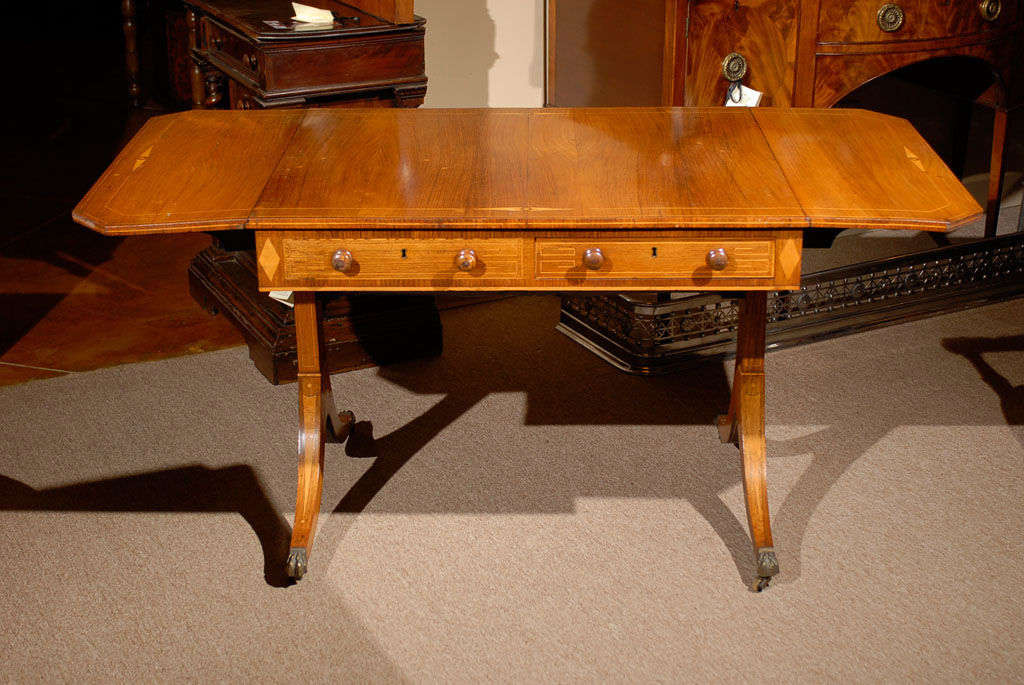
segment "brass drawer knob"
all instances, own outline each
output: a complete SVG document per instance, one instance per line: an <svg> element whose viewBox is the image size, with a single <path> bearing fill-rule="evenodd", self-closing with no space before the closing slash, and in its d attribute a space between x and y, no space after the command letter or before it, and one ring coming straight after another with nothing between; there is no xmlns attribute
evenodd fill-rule
<svg viewBox="0 0 1024 685"><path fill-rule="evenodd" d="M729 261L728 256L724 248L717 248L709 251L706 257L706 262L711 269L718 271L724 270L727 266Z"/></svg>
<svg viewBox="0 0 1024 685"><path fill-rule="evenodd" d="M470 249L462 249L457 255L455 261L457 267L460 271L469 272L475 268L477 264L477 258L474 250Z"/></svg>
<svg viewBox="0 0 1024 685"><path fill-rule="evenodd" d="M223 44L223 39L219 36L214 36L212 39L212 44L215 49L221 49Z"/></svg>
<svg viewBox="0 0 1024 685"><path fill-rule="evenodd" d="M350 271L354 264L353 254L348 250L342 249L338 249L332 256L332 267L339 272L346 273Z"/></svg>
<svg viewBox="0 0 1024 685"><path fill-rule="evenodd" d="M985 20L991 22L996 20L999 16L1001 12L1001 4L1000 0L982 0L979 4L979 9L982 16Z"/></svg>
<svg viewBox="0 0 1024 685"><path fill-rule="evenodd" d="M605 258L601 248L589 248L584 251L582 260L585 267L591 270L599 270L604 263Z"/></svg>
<svg viewBox="0 0 1024 685"><path fill-rule="evenodd" d="M898 30L902 27L905 17L903 9L898 4L888 3L881 6L877 13L877 23L880 29L885 32L894 32Z"/></svg>
<svg viewBox="0 0 1024 685"><path fill-rule="evenodd" d="M250 69L255 70L258 65L258 60L256 56L251 54L247 54L249 55L245 55L244 60L245 63Z"/></svg>
<svg viewBox="0 0 1024 685"><path fill-rule="evenodd" d="M728 81L733 82L741 81L746 74L748 66L747 61L743 55L734 52L729 54L723 59L722 66L723 77Z"/></svg>

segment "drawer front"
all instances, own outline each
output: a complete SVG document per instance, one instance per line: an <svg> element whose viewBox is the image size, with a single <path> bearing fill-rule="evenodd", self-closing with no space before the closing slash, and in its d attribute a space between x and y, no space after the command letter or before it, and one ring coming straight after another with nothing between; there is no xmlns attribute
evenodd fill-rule
<svg viewBox="0 0 1024 685"><path fill-rule="evenodd" d="M821 0L818 39L819 43L862 43L933 39L970 35L1008 29L1014 24L1017 0L953 0L947 3L936 0Z"/></svg>
<svg viewBox="0 0 1024 685"><path fill-rule="evenodd" d="M396 238L367 238L345 239L323 238L291 238L286 236L281 239L282 255L281 268L284 281L288 283L307 283L311 285L354 286L370 282L377 283L386 282L401 286L428 284L435 286L470 286L477 281L521 279L523 275L524 249L521 239L455 239L407 240ZM345 271L339 271L334 264L335 253L340 250L351 255L351 262Z"/></svg>
<svg viewBox="0 0 1024 685"><path fill-rule="evenodd" d="M361 292L613 291L742 290L774 290L800 287L801 230L703 232L690 238L679 231L470 231L428 232L258 230L255 235L260 290L315 290Z"/></svg>
<svg viewBox="0 0 1024 685"><path fill-rule="evenodd" d="M539 280L591 279L596 280L617 280L662 278L675 280L690 279L697 281L720 279L756 279L773 278L775 270L774 240L682 239L646 240L641 239L578 241L539 238L535 244L535 277Z"/></svg>
<svg viewBox="0 0 1024 685"><path fill-rule="evenodd" d="M425 81L424 35L421 30L407 33L390 34L369 39L347 41L329 45L275 47L266 53L266 89L271 92L316 90L351 86L355 84L387 84L391 82Z"/></svg>
<svg viewBox="0 0 1024 685"><path fill-rule="evenodd" d="M258 82L262 70L261 55L258 49L248 41L208 18L203 18L204 24L205 47L210 56L218 59L230 65L244 75Z"/></svg>

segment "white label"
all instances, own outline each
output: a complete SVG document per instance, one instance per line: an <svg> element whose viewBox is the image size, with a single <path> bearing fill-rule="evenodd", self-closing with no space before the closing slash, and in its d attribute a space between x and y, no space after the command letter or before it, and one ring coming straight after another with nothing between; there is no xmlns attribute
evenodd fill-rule
<svg viewBox="0 0 1024 685"><path fill-rule="evenodd" d="M294 302L293 291L284 291L276 290L268 292L269 297L289 307L294 307Z"/></svg>
<svg viewBox="0 0 1024 685"><path fill-rule="evenodd" d="M762 93L747 86L739 85L730 89L726 96L725 107L734 106L757 107L762 96Z"/></svg>

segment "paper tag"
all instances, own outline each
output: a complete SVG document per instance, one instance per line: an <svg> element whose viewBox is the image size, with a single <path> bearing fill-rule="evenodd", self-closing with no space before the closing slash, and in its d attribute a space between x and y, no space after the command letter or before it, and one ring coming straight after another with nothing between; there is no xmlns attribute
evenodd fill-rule
<svg viewBox="0 0 1024 685"><path fill-rule="evenodd" d="M735 106L756 107L759 103L763 93L738 83L733 88L731 86L726 96L725 106Z"/></svg>
<svg viewBox="0 0 1024 685"><path fill-rule="evenodd" d="M293 291L288 291L276 290L268 292L269 297L289 307L294 307L294 295Z"/></svg>
<svg viewBox="0 0 1024 685"><path fill-rule="evenodd" d="M334 20L333 15L331 11L308 6L293 2L292 6L295 13L294 20L306 23L317 24L332 24Z"/></svg>

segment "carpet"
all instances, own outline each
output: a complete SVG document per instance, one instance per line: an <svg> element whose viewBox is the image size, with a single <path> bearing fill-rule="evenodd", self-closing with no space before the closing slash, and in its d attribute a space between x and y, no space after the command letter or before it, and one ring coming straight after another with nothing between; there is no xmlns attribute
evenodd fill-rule
<svg viewBox="0 0 1024 685"><path fill-rule="evenodd" d="M281 575L295 495L296 388L270 385L253 369L243 348L110 368L0 388L0 627L0 676L12 682L143 680L148 681L384 682L991 681L1024 680L1024 511L1024 299L771 353L768 358L769 496L781 573L767 593L749 592L752 568L736 448L719 443L711 418L727 404L730 369L716 362L670 377L625 376L555 332L558 298L532 295L444 312L445 354L440 358L334 376L334 396L360 421L349 443L328 446L323 514L307 577L292 586Z"/></svg>

